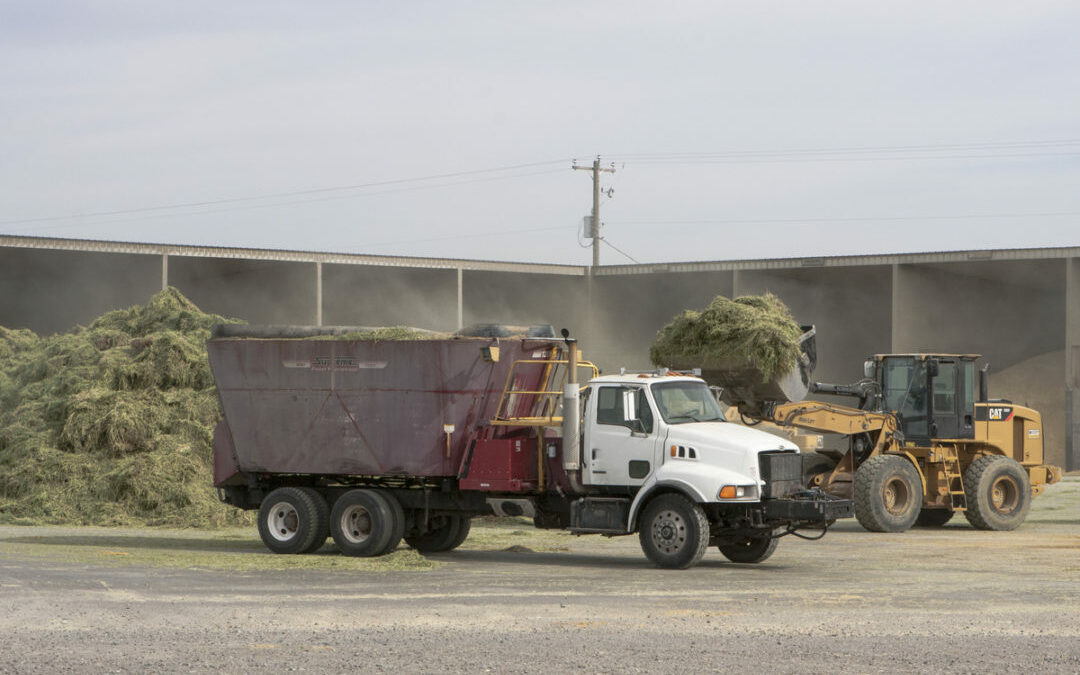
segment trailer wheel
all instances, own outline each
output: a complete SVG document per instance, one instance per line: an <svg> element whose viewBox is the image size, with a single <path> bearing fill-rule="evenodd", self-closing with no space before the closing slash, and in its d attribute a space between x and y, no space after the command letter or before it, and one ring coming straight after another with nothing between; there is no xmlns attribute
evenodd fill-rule
<svg viewBox="0 0 1080 675"><path fill-rule="evenodd" d="M943 526L950 521L954 514L954 511L947 509L922 509L916 521L916 526L930 528Z"/></svg>
<svg viewBox="0 0 1080 675"><path fill-rule="evenodd" d="M718 545L718 549L725 557L734 562L741 563L756 563L764 561L773 554L778 544L778 539L772 537L770 532L764 536L752 537L745 537L732 543Z"/></svg>
<svg viewBox="0 0 1080 675"><path fill-rule="evenodd" d="M310 496L316 508L316 517L313 523L314 536L312 542L309 547L305 548L301 553L311 553L320 549L329 537L330 508L325 499L317 490L309 487L298 488Z"/></svg>
<svg viewBox="0 0 1080 675"><path fill-rule="evenodd" d="M972 463L965 472L963 478L967 500L966 518L976 529L1005 531L1017 528L1027 517L1031 504L1031 489L1029 477L1021 465L1012 458L996 455L981 457Z"/></svg>
<svg viewBox="0 0 1080 675"><path fill-rule="evenodd" d="M380 555L385 551L394 531L395 520L392 507L382 495L370 490L356 489L345 493L335 503L331 513L330 524L331 535L341 551L349 556L368 557Z"/></svg>
<svg viewBox="0 0 1080 675"><path fill-rule="evenodd" d="M385 491L379 491L378 495L386 501L391 510L393 517L393 523L389 539L384 550L375 555L381 555L394 551L400 543L405 532L406 518L403 507L394 495Z"/></svg>
<svg viewBox="0 0 1080 675"><path fill-rule="evenodd" d="M434 516L427 532L405 537L406 543L420 553L433 553L451 550L462 543L471 528L469 519L456 515Z"/></svg>
<svg viewBox="0 0 1080 675"><path fill-rule="evenodd" d="M275 489L264 498L259 510L258 528L261 539L268 549L275 553L284 554L295 554L307 552L317 539L321 527L320 512L316 502L305 489L289 487Z"/></svg>
<svg viewBox="0 0 1080 675"><path fill-rule="evenodd" d="M865 529L876 532L901 532L911 528L920 512L923 496L921 480L917 469L907 458L897 455L877 455L864 462L856 472L854 489L856 518Z"/></svg>
<svg viewBox="0 0 1080 675"><path fill-rule="evenodd" d="M646 556L660 568L685 569L700 561L709 545L710 527L703 508L680 494L669 493L660 495L649 502L640 521L639 532L640 545Z"/></svg>

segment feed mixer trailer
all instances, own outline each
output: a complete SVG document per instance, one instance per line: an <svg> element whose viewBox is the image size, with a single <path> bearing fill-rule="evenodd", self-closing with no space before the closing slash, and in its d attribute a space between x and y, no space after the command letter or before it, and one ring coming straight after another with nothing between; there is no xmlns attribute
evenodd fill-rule
<svg viewBox="0 0 1080 675"><path fill-rule="evenodd" d="M772 554L781 535L820 537L835 519L852 515L852 502L802 487L798 448L774 436L726 422L705 382L691 375L650 373L601 376L593 365L580 360L575 340L524 336L505 338L459 336L401 340L371 340L344 330L229 326L216 328L207 346L224 416L214 434L215 482L223 501L243 509L257 509L260 535L268 548L279 553L304 553L320 548L330 535L343 553L361 556L382 555L404 542L421 552L448 551L466 540L472 517L489 515L531 518L536 526L612 536L638 534L644 553L660 567L685 568L698 562L710 545L735 562L758 562Z"/></svg>

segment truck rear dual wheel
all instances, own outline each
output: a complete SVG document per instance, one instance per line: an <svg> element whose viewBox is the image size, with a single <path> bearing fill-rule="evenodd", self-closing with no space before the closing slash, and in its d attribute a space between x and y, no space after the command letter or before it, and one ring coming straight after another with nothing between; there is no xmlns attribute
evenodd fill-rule
<svg viewBox="0 0 1080 675"><path fill-rule="evenodd" d="M264 498L259 510L258 529L263 542L273 553L288 554L307 553L316 550L326 541L329 509L321 495L311 488L286 487L276 489Z"/></svg>
<svg viewBox="0 0 1080 675"><path fill-rule="evenodd" d="M435 516L427 532L405 537L406 543L420 553L433 553L452 550L461 545L466 539L471 529L471 522L469 518L457 515Z"/></svg>
<svg viewBox="0 0 1080 675"><path fill-rule="evenodd" d="M710 525L702 507L679 494L663 494L651 500L647 505L640 520L639 537L642 550L653 563L662 568L685 569L699 562L707 551L710 535Z"/></svg>
<svg viewBox="0 0 1080 675"><path fill-rule="evenodd" d="M1005 531L1017 528L1026 518L1030 509L1032 497L1029 477L1023 467L1012 458L997 455L982 457L976 460L968 467L963 476L967 505L965 516L976 529Z"/></svg>
<svg viewBox="0 0 1080 675"><path fill-rule="evenodd" d="M778 544L778 539L774 538L769 533L759 537L746 537L729 544L718 545L719 552L733 562L742 563L756 563L764 561L773 554Z"/></svg>
<svg viewBox="0 0 1080 675"><path fill-rule="evenodd" d="M918 470L907 458L897 455L877 455L865 461L856 471L854 487L856 518L865 529L876 532L902 532L911 528L920 513L923 497L922 481Z"/></svg>
<svg viewBox="0 0 1080 675"><path fill-rule="evenodd" d="M345 493L336 501L330 515L330 533L340 550L348 556L369 557L382 555L396 548L402 537L404 529L404 515L394 496L367 489L356 489Z"/></svg>

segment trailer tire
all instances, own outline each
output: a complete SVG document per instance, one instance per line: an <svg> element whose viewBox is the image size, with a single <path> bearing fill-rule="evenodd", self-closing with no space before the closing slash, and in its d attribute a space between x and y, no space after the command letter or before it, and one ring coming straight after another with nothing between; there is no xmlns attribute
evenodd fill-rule
<svg viewBox="0 0 1080 675"><path fill-rule="evenodd" d="M316 502L305 489L290 487L274 489L263 500L259 508L258 528L261 539L268 549L277 554L297 554L307 552L317 538L320 529L319 510Z"/></svg>
<svg viewBox="0 0 1080 675"><path fill-rule="evenodd" d="M706 552L710 536L710 524L701 506L691 501L681 494L667 493L653 498L645 507L639 526L639 539L642 550L649 559L660 568L685 569L699 562Z"/></svg>
<svg viewBox="0 0 1080 675"><path fill-rule="evenodd" d="M386 491L378 491L378 494L386 501L392 512L394 521L392 527L390 537L383 551L375 554L382 555L394 551L400 543L404 535L406 524L406 518L403 507L394 495Z"/></svg>
<svg viewBox="0 0 1080 675"><path fill-rule="evenodd" d="M316 508L316 518L313 523L314 537L311 544L302 551L302 553L312 553L320 549L325 543L329 537L330 508L325 498L315 488L305 487L299 489L309 494Z"/></svg>
<svg viewBox="0 0 1080 675"><path fill-rule="evenodd" d="M719 551L732 562L741 563L758 563L764 561L772 555L777 547L779 540L771 536L770 532L763 536L755 537L745 537L733 543L718 545Z"/></svg>
<svg viewBox="0 0 1080 675"><path fill-rule="evenodd" d="M441 552L451 550L461 544L471 528L469 520L458 515L447 515L445 516L436 516L437 523L426 532L405 537L406 544L423 554ZM462 529L466 531L462 537Z"/></svg>
<svg viewBox="0 0 1080 675"><path fill-rule="evenodd" d="M967 501L966 518L976 529L1004 531L1015 529L1024 522L1030 509L1032 497L1029 477L1021 465L1012 458L999 455L981 457L973 462L964 473L963 479Z"/></svg>
<svg viewBox="0 0 1080 675"><path fill-rule="evenodd" d="M461 517L460 521L459 532L446 550L452 550L458 548L467 538L471 530L471 518L465 517Z"/></svg>
<svg viewBox="0 0 1080 675"><path fill-rule="evenodd" d="M396 520L392 508L383 495L371 490L355 489L344 494L337 499L331 512L330 523L330 532L339 549L346 555L361 557L370 557L383 554L392 537Z"/></svg>
<svg viewBox="0 0 1080 675"><path fill-rule="evenodd" d="M916 521L916 526L921 527L930 528L941 527L951 520L955 512L950 509L922 509Z"/></svg>
<svg viewBox="0 0 1080 675"><path fill-rule="evenodd" d="M856 471L854 489L856 518L865 529L875 532L901 532L910 529L919 515L923 497L922 482L918 471L911 461L902 456L885 454L872 457L864 462Z"/></svg>

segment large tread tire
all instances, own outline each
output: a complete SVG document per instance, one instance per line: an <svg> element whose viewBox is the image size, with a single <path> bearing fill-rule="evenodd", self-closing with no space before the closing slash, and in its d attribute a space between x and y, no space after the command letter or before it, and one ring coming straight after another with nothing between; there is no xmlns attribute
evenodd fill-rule
<svg viewBox="0 0 1080 675"><path fill-rule="evenodd" d="M653 563L662 568L683 569L693 566L701 560L707 549L710 537L710 524L702 507L680 494L669 493L655 497L647 503L639 523L639 539L642 550Z"/></svg>
<svg viewBox="0 0 1080 675"><path fill-rule="evenodd" d="M922 483L918 470L906 457L885 454L872 457L864 462L856 471L854 489L856 518L865 529L875 532L902 532L911 528L920 513L923 497Z"/></svg>
<svg viewBox="0 0 1080 675"><path fill-rule="evenodd" d="M950 509L942 509L922 509L916 521L916 526L926 528L935 528L942 527L951 520L955 512Z"/></svg>
<svg viewBox="0 0 1080 675"><path fill-rule="evenodd" d="M1023 523L1029 513L1032 498L1030 481L1027 473L1019 463L1008 457L996 455L981 457L972 463L964 473L963 478L967 502L966 518L976 529L1003 531L1013 530Z"/></svg>
<svg viewBox="0 0 1080 675"><path fill-rule="evenodd" d="M394 520L390 537L383 551L375 555L382 555L394 551L399 545L404 535L406 524L406 518L404 510L400 503L394 495L389 492L383 491L377 492L387 503L390 506Z"/></svg>
<svg viewBox="0 0 1080 675"><path fill-rule="evenodd" d="M316 502L305 489L292 487L277 488L264 498L260 506L258 518L258 531L263 542L273 553L284 554L297 554L307 552L318 537L320 529L319 516L320 512Z"/></svg>
<svg viewBox="0 0 1080 675"><path fill-rule="evenodd" d="M392 507L382 495L375 491L364 489L353 489L337 499L331 512L330 523L330 533L339 548L346 555L361 557L370 557L384 554L393 534L395 525L395 519Z"/></svg>
<svg viewBox="0 0 1080 675"><path fill-rule="evenodd" d="M470 528L469 520L455 514L445 516L436 516L428 530L421 534L415 534L405 537L406 543L422 554L442 552L450 550L460 544L464 539L459 540L462 528Z"/></svg>
<svg viewBox="0 0 1080 675"><path fill-rule="evenodd" d="M804 486L811 488L813 476L830 471L835 468L836 462L832 459L824 454L813 452L806 452L801 454L802 462L802 474Z"/></svg>
<svg viewBox="0 0 1080 675"><path fill-rule="evenodd" d="M765 536L755 537L747 537L734 543L718 545L719 552L734 563L759 563L769 558L775 551L779 540L771 536L768 532Z"/></svg>
<svg viewBox="0 0 1080 675"><path fill-rule="evenodd" d="M312 553L320 549L325 543L329 537L330 508L325 498L315 488L305 487L299 489L310 495L316 507L316 518L313 524L315 535L310 545L301 552L303 553Z"/></svg>

